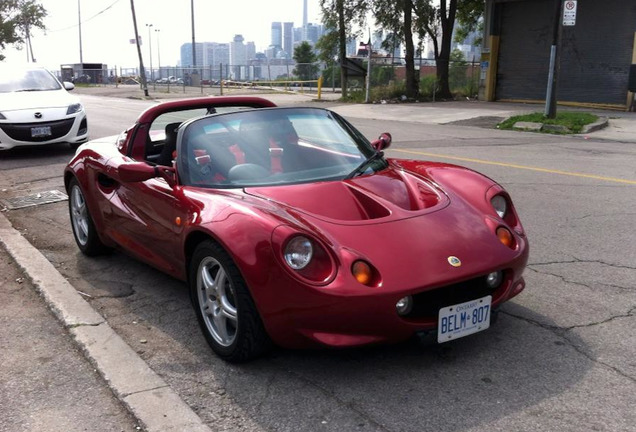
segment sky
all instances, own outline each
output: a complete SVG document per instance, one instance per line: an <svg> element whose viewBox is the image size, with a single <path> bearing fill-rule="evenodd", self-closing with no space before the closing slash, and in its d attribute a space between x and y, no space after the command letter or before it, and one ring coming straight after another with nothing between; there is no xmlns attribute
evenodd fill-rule
<svg viewBox="0 0 636 432"><path fill-rule="evenodd" d="M32 33L33 53L38 64L53 69L59 69L60 64L80 63L78 1L81 9L82 47L84 63L106 63L109 68L116 67L134 68L138 66L136 46L129 41L135 38L130 0L39 0L49 14L45 20L46 33L37 30ZM263 51L271 42L271 21L294 22L295 27L302 26L303 0L194 0L196 42L230 42L236 34L242 34L246 42L255 41L257 51ZM152 24L151 30L153 66L158 67L159 56L162 66L175 66L180 58L180 48L183 43L192 42L190 0L134 0L139 35L142 39L142 52L145 66L149 63L148 24ZM7 58L6 62L27 62L27 53L25 47L20 51L9 46L3 53ZM321 22L319 0L308 0L308 22L317 23Z"/></svg>

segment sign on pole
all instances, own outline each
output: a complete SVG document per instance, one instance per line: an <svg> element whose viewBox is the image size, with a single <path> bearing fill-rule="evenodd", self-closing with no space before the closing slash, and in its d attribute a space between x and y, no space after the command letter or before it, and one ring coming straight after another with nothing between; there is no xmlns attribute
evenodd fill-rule
<svg viewBox="0 0 636 432"><path fill-rule="evenodd" d="M563 26L574 26L576 23L577 0L568 0L564 2L563 15Z"/></svg>

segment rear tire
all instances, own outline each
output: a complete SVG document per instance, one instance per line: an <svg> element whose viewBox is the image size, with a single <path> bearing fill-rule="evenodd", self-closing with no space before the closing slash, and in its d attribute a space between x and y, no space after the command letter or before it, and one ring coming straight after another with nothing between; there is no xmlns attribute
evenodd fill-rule
<svg viewBox="0 0 636 432"><path fill-rule="evenodd" d="M88 256L94 256L102 254L110 250L101 241L97 232L82 190L76 178L73 178L69 183L68 189L69 197L69 212L74 238L81 252Z"/></svg>
<svg viewBox="0 0 636 432"><path fill-rule="evenodd" d="M271 341L266 332L257 309L242 277L238 269L228 254L217 243L207 240L199 244L195 250L190 265L189 274L190 294L200 327L210 347L223 360L234 363L247 361L262 355L271 348Z"/></svg>

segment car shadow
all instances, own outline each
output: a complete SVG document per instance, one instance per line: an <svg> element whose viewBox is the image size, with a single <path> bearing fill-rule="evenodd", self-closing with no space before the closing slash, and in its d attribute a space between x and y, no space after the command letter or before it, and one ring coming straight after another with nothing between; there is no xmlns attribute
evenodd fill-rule
<svg viewBox="0 0 636 432"><path fill-rule="evenodd" d="M213 424L226 414L228 397L252 421L272 430L342 430L459 431L480 425L488 425L551 399L576 385L591 366L591 362L576 352L586 344L570 333L567 340L550 328L550 321L517 303L502 307L498 322L487 331L442 345L414 342L357 349L300 351L276 349L267 357L240 365L228 364L216 357L206 343L198 327L186 285L120 253L116 253L96 259L89 259L76 253L76 275L68 275L75 287L92 296L89 301L106 317L110 325L185 399L189 401L205 422ZM514 315L506 312L514 308Z"/></svg>

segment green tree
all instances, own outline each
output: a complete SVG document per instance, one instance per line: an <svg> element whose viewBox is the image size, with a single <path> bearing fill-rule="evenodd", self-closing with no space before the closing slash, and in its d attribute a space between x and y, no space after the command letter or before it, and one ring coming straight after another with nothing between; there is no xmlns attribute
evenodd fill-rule
<svg viewBox="0 0 636 432"><path fill-rule="evenodd" d="M419 93L419 83L416 77L414 57L415 57L415 49L413 37L414 23L414 0L373 0L373 10L377 24L393 32L393 40L400 40L404 42L405 46L406 91L407 96L413 98L417 97Z"/></svg>
<svg viewBox="0 0 636 432"><path fill-rule="evenodd" d="M465 40L471 33L475 32L482 33L483 27L483 18L485 3L483 0L462 0L461 6L458 7L456 21L458 25L455 34L455 41L459 43ZM480 37L475 40L475 45L481 44L482 38Z"/></svg>
<svg viewBox="0 0 636 432"><path fill-rule="evenodd" d="M34 27L45 30L44 19L47 15L47 10L35 0L0 0L0 61L6 57L1 53L6 47L6 45L16 44L19 48L25 43L30 44L30 37L31 31Z"/></svg>
<svg viewBox="0 0 636 432"><path fill-rule="evenodd" d="M296 68L293 70L293 74L303 80L312 80L316 78L320 66L316 65L317 57L308 41L304 41L294 48L293 58L297 64Z"/></svg>
<svg viewBox="0 0 636 432"><path fill-rule="evenodd" d="M438 94L443 98L451 98L449 79L449 71L453 30L456 20L460 21L463 27L467 29L475 29L478 25L479 18L483 14L484 6L483 0L440 0L438 5L433 5L432 0L413 0L415 12L417 16L416 25L421 37L428 35L433 41L437 72L437 77L440 89ZM439 38L441 42L437 43Z"/></svg>
<svg viewBox="0 0 636 432"><path fill-rule="evenodd" d="M366 19L366 14L369 9L371 0L320 0L321 9L323 17L323 24L328 28L333 29L337 36L331 36L328 41L333 48L333 42L337 41L337 51L339 60L341 64L340 72L341 80L342 98L347 97L347 71L344 65L346 57L346 44L348 39L356 36L359 32L354 31L355 26L363 27Z"/></svg>

